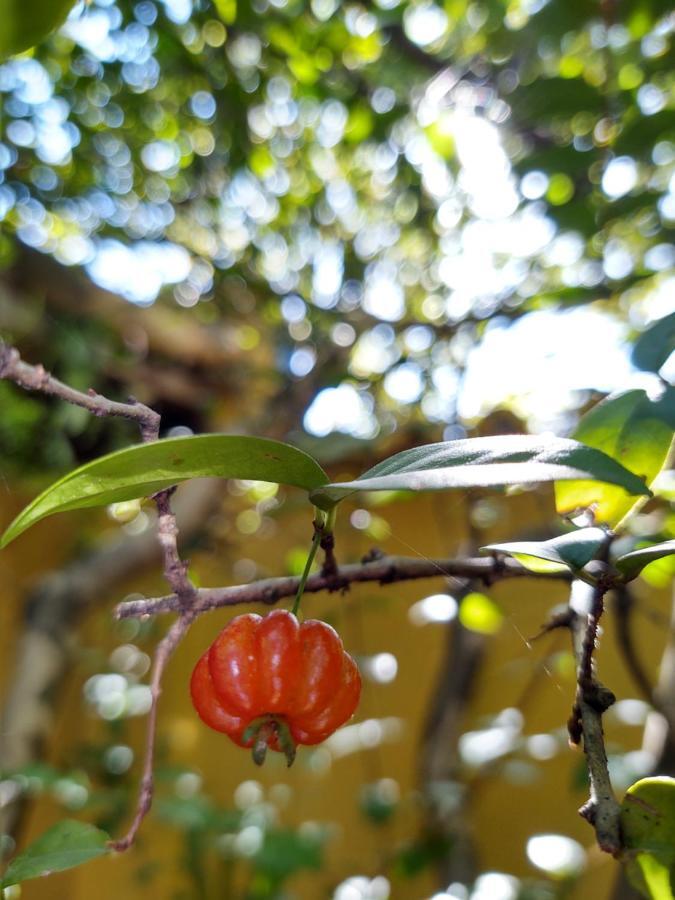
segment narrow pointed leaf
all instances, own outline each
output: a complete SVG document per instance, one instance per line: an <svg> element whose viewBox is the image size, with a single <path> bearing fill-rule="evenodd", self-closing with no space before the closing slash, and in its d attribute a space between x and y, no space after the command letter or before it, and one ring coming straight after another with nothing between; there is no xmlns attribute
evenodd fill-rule
<svg viewBox="0 0 675 900"><path fill-rule="evenodd" d="M637 576L644 567L657 560L667 556L675 555L675 540L671 540L629 552L618 558L615 562L615 566L624 576L626 581L631 580Z"/></svg>
<svg viewBox="0 0 675 900"><path fill-rule="evenodd" d="M602 452L569 439L523 435L508 435L460 440L426 445L401 452L385 460L352 481L328 484L313 490L309 497L317 507L329 509L345 497L357 491L409 490L414 491L437 490L452 488L485 487L556 481L564 479L590 479L610 482L633 494L649 494L642 480Z"/></svg>
<svg viewBox="0 0 675 900"><path fill-rule="evenodd" d="M30 879L75 867L109 852L108 845L109 835L92 825L74 820L63 820L47 831L23 852L11 861L0 884L2 886L17 884Z"/></svg>
<svg viewBox="0 0 675 900"><path fill-rule="evenodd" d="M633 364L641 369L657 373L669 357L675 350L675 313L671 313L657 320L639 336L633 347L631 356Z"/></svg>
<svg viewBox="0 0 675 900"><path fill-rule="evenodd" d="M309 491L327 482L328 478L316 461L304 452L287 444L257 437L225 435L201 435L167 439L135 446L104 456L73 471L49 487L21 512L10 525L0 540L0 549L39 520L54 513L80 508L96 506L143 497L191 478L206 477L239 478L280 483L300 487Z"/></svg>
<svg viewBox="0 0 675 900"><path fill-rule="evenodd" d="M582 418L573 436L577 440L606 454L642 478L648 486L652 484L667 460L675 426L675 389L669 389L657 400L652 402L643 390L632 390L607 398L592 409ZM563 514L582 508L593 508L596 521L615 527L636 504L622 489L608 483L612 479L599 479L595 482L567 481L556 485L556 500L558 511Z"/></svg>
<svg viewBox="0 0 675 900"><path fill-rule="evenodd" d="M522 564L533 571L552 571L551 564L557 569L565 568L576 570L582 569L589 561L596 557L606 539L606 533L600 528L585 528L541 542L526 541L487 545L481 548L482 551L496 551L516 557ZM539 565L539 561L546 561L543 567Z"/></svg>

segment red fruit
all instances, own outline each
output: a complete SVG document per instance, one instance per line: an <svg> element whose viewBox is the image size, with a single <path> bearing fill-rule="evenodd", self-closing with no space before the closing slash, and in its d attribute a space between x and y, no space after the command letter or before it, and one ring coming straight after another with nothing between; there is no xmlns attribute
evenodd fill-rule
<svg viewBox="0 0 675 900"><path fill-rule="evenodd" d="M225 733L238 745L253 748L255 762L262 763L267 747L286 754L289 766L294 759L296 744L313 745L324 740L352 716L358 703L361 687L361 679L355 662L345 650L337 632L325 622L310 619L300 624L294 614L284 610L276 610L264 617L254 614L239 615L226 626L196 665L191 680L191 692L193 703L202 720L213 729Z"/></svg>

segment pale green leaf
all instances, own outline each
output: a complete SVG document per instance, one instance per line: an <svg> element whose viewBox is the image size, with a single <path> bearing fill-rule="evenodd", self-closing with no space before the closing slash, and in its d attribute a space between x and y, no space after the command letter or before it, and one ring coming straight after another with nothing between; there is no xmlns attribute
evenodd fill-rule
<svg viewBox="0 0 675 900"><path fill-rule="evenodd" d="M401 452L383 461L352 481L325 485L313 491L309 497L316 506L327 510L345 497L357 491L409 490L414 491L439 490L450 488L485 487L556 481L564 479L587 479L608 481L633 494L649 494L642 480L603 453L573 440L560 438L523 435L507 435L459 440L426 445Z"/></svg>
<svg viewBox="0 0 675 900"><path fill-rule="evenodd" d="M646 888L646 896L653 900L675 900L672 888L671 871L669 867L665 865L655 856L649 853L638 853L635 859L635 863L639 869ZM642 885L633 878L633 883L641 890Z"/></svg>
<svg viewBox="0 0 675 900"><path fill-rule="evenodd" d="M675 540L664 542L635 550L621 556L615 562L616 568L623 574L626 581L631 580L637 576L643 568L656 560L669 556L675 555Z"/></svg>
<svg viewBox="0 0 675 900"><path fill-rule="evenodd" d="M638 476L650 487L666 462L673 437L673 427L675 423L675 390L668 389L658 401L651 401L643 390L632 390L607 398L588 412L581 420L573 436L577 440L606 454ZM615 527L636 504L622 489L609 483L610 478L588 482L567 481L556 485L556 500L558 511L563 514L582 508L593 508L596 521Z"/></svg>
<svg viewBox="0 0 675 900"><path fill-rule="evenodd" d="M546 574L561 573L569 570L569 566L563 564L550 561L525 553L515 552L509 554L525 568L534 573L539 574Z"/></svg>
<svg viewBox="0 0 675 900"><path fill-rule="evenodd" d="M657 900L672 900L673 878L675 867L675 779L665 776L643 778L628 788L621 805L621 828L625 850L622 857L626 865L630 880L645 896Z"/></svg>
<svg viewBox="0 0 675 900"><path fill-rule="evenodd" d="M531 570L537 572L555 571L564 568L575 570L582 569L588 562L596 557L607 537L606 533L601 528L585 528L544 541L522 541L487 545L480 550L485 551L496 551L516 557L521 563ZM534 561L544 561L543 566ZM531 561L524 561L527 556Z"/></svg>
<svg viewBox="0 0 675 900"><path fill-rule="evenodd" d="M299 487L309 491L327 482L327 475L313 458L293 446L272 440L254 437L216 434L173 438L135 446L104 456L73 471L49 487L22 511L10 525L0 540L0 549L38 521L51 514L79 508L100 506L147 496L188 479L202 477L238 478L280 483Z"/></svg>
<svg viewBox="0 0 675 900"><path fill-rule="evenodd" d="M47 831L23 852L11 861L1 882L2 886L17 884L27 880L72 868L108 853L109 835L92 825L74 820L63 820Z"/></svg>

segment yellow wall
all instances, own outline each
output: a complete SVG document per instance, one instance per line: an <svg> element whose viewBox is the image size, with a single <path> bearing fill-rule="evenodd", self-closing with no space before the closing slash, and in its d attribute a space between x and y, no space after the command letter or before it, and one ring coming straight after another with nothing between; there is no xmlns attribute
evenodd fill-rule
<svg viewBox="0 0 675 900"><path fill-rule="evenodd" d="M307 596L302 606L306 615L328 618L338 628L348 649L357 654L391 651L400 663L397 678L389 684L366 683L357 718L399 716L405 725L401 740L335 760L326 773L309 770L310 751L302 749L294 767L287 771L278 757L269 759L263 770L255 769L247 754L199 723L189 701L187 685L194 662L234 612L218 611L201 617L176 654L165 678L158 733L172 763L193 768L204 776L204 789L225 807L232 804L233 791L243 780L256 779L267 789L280 782L293 790L282 820L288 824L311 820L336 823L323 872L297 876L291 886L304 898L328 897L332 886L349 875L381 873L398 842L415 837L420 808L415 796L418 743L444 648L444 625L412 626L407 608L421 597L444 590L442 579L385 586L357 586L347 596ZM553 605L565 600L565 587L532 580L507 581L489 590L506 612L502 630L488 641L488 650L465 728L473 728L505 707L522 706L526 735L564 728L574 693L573 678L561 671L544 671L541 661L555 650L566 651L566 633L553 633L530 647L523 638L535 634ZM581 753L566 749L551 760L536 765L533 782L509 783L499 772L474 776L469 799L470 824L483 868L524 876L536 874L525 858L525 840L534 832L564 833L592 847L593 830L575 813L585 794L572 786L575 771L581 764ZM45 880L25 883L22 896L28 900L140 897L149 888L157 898L171 898L181 886L191 896L181 870L181 842L176 832L160 824L149 815L137 846L124 856L107 858ZM91 653L97 649L104 656L122 641L118 627L111 627L109 609L126 593L121 590L88 619L79 638L79 651L60 698L57 727L47 756L57 764L67 759L76 743L106 740L107 726L86 710L81 699L81 684L91 673ZM377 510L391 525L392 537L380 545L395 554L453 555L462 541L465 504L460 494L428 495ZM11 665L20 588L57 562L68 520L62 516L53 531L44 525L17 541L0 562L5 589L0 611L0 685L5 684ZM263 540L234 541L217 553L195 555L193 566L202 585L228 583L231 563L241 554L259 563L262 574L281 574L289 547L309 542L309 517L303 512L281 518L276 533ZM542 492L495 500L507 517L481 536L487 541L508 539L544 520L553 507ZM403 803L389 824L376 828L358 813L359 786L380 777L394 778L400 784ZM638 696L615 652L610 614L598 659L601 677L621 698ZM603 900L616 871L615 862L591 850L589 870L575 896ZM339 559L357 559L374 541L347 526L349 509L345 506L337 546ZM23 841L31 840L62 814L52 801L43 797L32 807ZM643 617L638 644L653 673L664 641L664 631ZM430 873L414 881L394 881L392 898L427 898L436 888ZM641 740L641 729L621 727L607 718L607 742L636 747ZM156 572L126 588L151 594L165 591ZM149 862L161 864L149 887L138 887L137 872ZM145 721L133 720L130 741L139 754ZM57 535L45 550L44 534ZM651 600L665 609L665 596ZM138 774L138 755L131 773Z"/></svg>

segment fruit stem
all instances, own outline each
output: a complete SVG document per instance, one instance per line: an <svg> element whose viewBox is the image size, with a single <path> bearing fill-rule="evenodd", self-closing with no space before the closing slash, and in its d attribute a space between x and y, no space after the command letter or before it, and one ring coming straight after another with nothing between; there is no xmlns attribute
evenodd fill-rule
<svg viewBox="0 0 675 900"><path fill-rule="evenodd" d="M311 568L323 535L326 517L326 514L318 510L314 525L314 533L312 542L305 566L299 582L295 600L291 611L293 615L297 616L298 614L300 603Z"/></svg>

